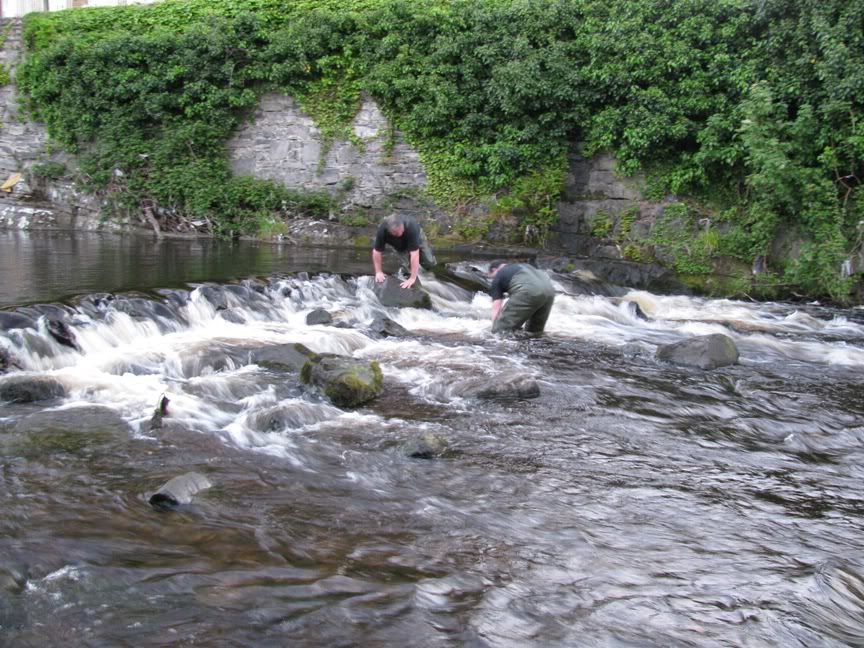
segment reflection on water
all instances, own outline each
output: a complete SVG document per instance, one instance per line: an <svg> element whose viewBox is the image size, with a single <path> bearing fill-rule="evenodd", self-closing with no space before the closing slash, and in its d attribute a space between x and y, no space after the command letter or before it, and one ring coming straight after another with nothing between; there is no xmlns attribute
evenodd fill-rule
<svg viewBox="0 0 864 648"><path fill-rule="evenodd" d="M226 281L249 276L298 271L318 272L335 268L342 272L361 273L371 272L369 249L306 247L251 241L219 241L203 238L177 239L173 238L157 239L143 236L63 231L17 231L0 231L0 307L59 300L75 294L137 290L176 286L198 281Z"/></svg>
<svg viewBox="0 0 864 648"><path fill-rule="evenodd" d="M84 259L113 258L114 277L92 275L91 284L50 281L52 295L111 290L117 295L82 297L65 313L78 347L62 346L41 325L5 331L0 342L31 375L58 380L67 396L43 403L0 404L0 637L10 645L44 645L623 646L860 646L864 637L864 498L860 493L864 470L864 323L840 310L625 293L623 297L559 293L543 338L490 336L488 299L423 275L433 300L433 311L385 309L375 300L369 276L332 275L369 272L367 250L337 258L326 251L241 247L178 254L174 275L160 274L173 263L150 252L147 274L122 277L125 259L113 240L103 253L95 243ZM318 352L336 352L379 362L385 377L385 395L356 411L336 408L283 367L253 363L253 353L299 342ZM653 358L658 345L717 331L732 336L741 353L741 364L705 373L661 364ZM482 401L464 394L464 385L516 374L537 380L541 396L525 401ZM147 498L166 481L193 470L214 484L173 513L152 509ZM366 327L382 312L410 331L407 337L380 338ZM331 312L335 326L306 325L305 316L316 307ZM126 280L160 298L143 299L119 293ZM163 396L169 397L168 415L154 428L152 414ZM183 286L188 282L246 276L227 285ZM281 274L291 270L329 270L314 277ZM419 455L409 450L430 439L435 451ZM40 301L18 297L4 283L7 303ZM638 302L650 319L636 317L630 302Z"/></svg>

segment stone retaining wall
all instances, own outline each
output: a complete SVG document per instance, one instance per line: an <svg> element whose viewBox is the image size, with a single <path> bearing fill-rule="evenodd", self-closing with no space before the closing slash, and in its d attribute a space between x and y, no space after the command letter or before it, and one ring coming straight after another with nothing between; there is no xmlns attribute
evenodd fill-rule
<svg viewBox="0 0 864 648"><path fill-rule="evenodd" d="M391 195L402 192L415 192L426 187L426 176L416 151L402 141L396 132L393 147L388 147L389 125L376 103L365 98L352 124L354 141L336 140L327 148L313 119L303 113L293 99L283 95L269 94L264 96L253 120L238 131L227 145L233 173L272 180L294 189L325 190L340 197L344 206L376 207Z"/></svg>

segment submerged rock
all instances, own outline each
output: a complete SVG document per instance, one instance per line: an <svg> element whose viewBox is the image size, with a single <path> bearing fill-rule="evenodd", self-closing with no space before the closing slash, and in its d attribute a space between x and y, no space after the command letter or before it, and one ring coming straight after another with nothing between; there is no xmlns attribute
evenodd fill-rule
<svg viewBox="0 0 864 648"><path fill-rule="evenodd" d="M405 454L410 458L421 459L433 459L441 456L447 449L448 445L446 439L434 434L428 433L417 439L412 440L405 445L404 450Z"/></svg>
<svg viewBox="0 0 864 648"><path fill-rule="evenodd" d="M235 309L231 308L225 310L219 311L218 316L219 316L226 321L237 324L244 324L246 320L245 316L240 312Z"/></svg>
<svg viewBox="0 0 864 648"><path fill-rule="evenodd" d="M13 375L0 382L0 400L19 403L26 403L66 397L66 387L56 379L44 376L33 376Z"/></svg>
<svg viewBox="0 0 864 648"><path fill-rule="evenodd" d="M517 400L535 398L540 395L540 389L536 380L530 377L519 374L504 374L499 376L477 379L464 386L462 396L494 400Z"/></svg>
<svg viewBox="0 0 864 648"><path fill-rule="evenodd" d="M120 414L111 408L99 405L86 405L59 409L44 409L28 415L16 421L11 431L18 436L13 449L17 455L25 457L42 457L53 454L87 454L97 448L104 452L108 452L107 447L117 442L124 442L130 427Z"/></svg>
<svg viewBox="0 0 864 648"><path fill-rule="evenodd" d="M0 593L4 592L14 594L20 593L24 590L27 581L26 570L16 565L12 565L0 564Z"/></svg>
<svg viewBox="0 0 864 648"><path fill-rule="evenodd" d="M388 307L409 308L419 308L432 309L431 296L423 290L418 279L412 287L408 289L401 288L401 280L393 276L388 276L384 283L375 283L373 289L381 304Z"/></svg>
<svg viewBox="0 0 864 648"><path fill-rule="evenodd" d="M211 482L202 474L195 472L190 472L173 478L161 486L148 500L151 505L159 509L173 508L185 504L191 503L193 496L199 492L212 486Z"/></svg>
<svg viewBox="0 0 864 648"><path fill-rule="evenodd" d="M690 338L671 344L662 346L656 351L656 356L659 360L678 365L708 370L736 364L739 357L739 352L733 340L728 336L721 334L713 334Z"/></svg>
<svg viewBox="0 0 864 648"><path fill-rule="evenodd" d="M310 358L302 368L301 379L304 383L313 385L321 389L330 401L338 407L355 407L363 404L378 396L383 390L383 378L378 362L368 362L334 354L320 354Z"/></svg>

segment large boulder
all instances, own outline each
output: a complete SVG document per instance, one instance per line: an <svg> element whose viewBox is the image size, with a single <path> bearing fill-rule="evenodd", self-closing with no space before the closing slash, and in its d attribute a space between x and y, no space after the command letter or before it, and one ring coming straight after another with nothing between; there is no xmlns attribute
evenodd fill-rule
<svg viewBox="0 0 864 648"><path fill-rule="evenodd" d="M338 407L355 407L363 404L378 396L383 390L383 376L377 361L367 362L349 357L332 354L319 354L309 359L303 367L301 374L302 382L313 385L321 389L331 402Z"/></svg>
<svg viewBox="0 0 864 648"><path fill-rule="evenodd" d="M505 373L494 377L486 377L474 379L462 386L461 396L493 400L518 400L535 398L540 395L539 385L535 379L518 373Z"/></svg>
<svg viewBox="0 0 864 648"><path fill-rule="evenodd" d="M54 378L43 376L13 375L0 382L0 400L9 402L26 403L66 397L66 390L63 384Z"/></svg>
<svg viewBox="0 0 864 648"><path fill-rule="evenodd" d="M332 315L326 310L322 308L316 308L308 313L306 317L306 325L330 325L333 321Z"/></svg>
<svg viewBox="0 0 864 648"><path fill-rule="evenodd" d="M671 344L659 347L655 356L660 360L678 365L708 370L738 363L739 352L733 340L728 336L721 334L710 334L712 335L693 337Z"/></svg>
<svg viewBox="0 0 864 648"><path fill-rule="evenodd" d="M401 288L401 280L393 276L388 276L384 283L375 283L373 289L381 304L388 307L407 308L423 308L428 309L432 308L431 298L428 293L423 290L418 279L412 287L408 289Z"/></svg>

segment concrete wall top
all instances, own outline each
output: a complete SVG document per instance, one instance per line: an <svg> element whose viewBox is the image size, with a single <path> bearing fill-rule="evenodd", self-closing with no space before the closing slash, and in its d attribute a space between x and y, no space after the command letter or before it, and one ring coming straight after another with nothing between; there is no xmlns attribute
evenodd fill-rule
<svg viewBox="0 0 864 648"><path fill-rule="evenodd" d="M0 18L10 18L21 17L31 12L52 11L57 11L75 8L116 6L123 6L135 4L151 4L156 0L0 0Z"/></svg>

